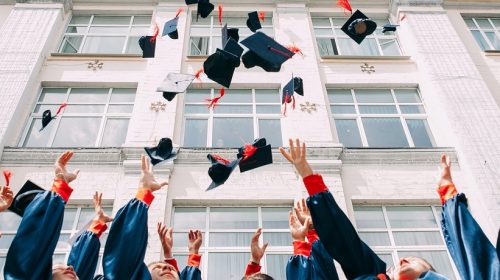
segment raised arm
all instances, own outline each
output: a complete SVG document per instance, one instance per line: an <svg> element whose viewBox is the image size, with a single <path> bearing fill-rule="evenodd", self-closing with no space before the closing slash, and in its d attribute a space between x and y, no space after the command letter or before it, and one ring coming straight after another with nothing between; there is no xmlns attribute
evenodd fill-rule
<svg viewBox="0 0 500 280"><path fill-rule="evenodd" d="M292 280L296 279L307 280L317 279L314 274L312 263L309 257L311 253L312 244L307 241L306 238L311 222L311 218L306 218L303 223L300 222L295 213L291 212L289 214L289 222L290 232L292 237L294 250L294 255L288 261L286 269L286 275L288 280Z"/></svg>
<svg viewBox="0 0 500 280"><path fill-rule="evenodd" d="M342 210L337 204L323 181L321 175L314 174L306 159L306 148L305 143L300 144L298 138L295 144L290 138L290 152L284 151L286 150L280 147L280 151L287 160L294 165L299 175L302 177L307 190L310 196L307 200L307 204L310 210L313 222L320 239L330 256L340 264L346 276L350 279L365 275L377 275L385 272L386 268L386 264L360 239L355 229L348 218Z"/></svg>
<svg viewBox="0 0 500 280"><path fill-rule="evenodd" d="M141 176L137 193L135 198L131 200L123 207L118 212L110 229L109 235L105 247L103 261L104 278L107 280L118 279L139 279L143 280L152 279L144 262L144 258L147 245L148 233L147 227L148 213L148 209L154 198L153 192L168 184L166 182L158 183L154 177L151 164L147 161L145 156L141 154Z"/></svg>
<svg viewBox="0 0 500 280"><path fill-rule="evenodd" d="M199 268L201 260L201 255L199 255L199 250L202 244L202 235L201 231L197 230L190 230L188 234L188 247L189 253L187 265L183 270L180 275L180 280L201 280L201 272Z"/></svg>
<svg viewBox="0 0 500 280"><path fill-rule="evenodd" d="M267 242L261 246L259 244L259 239L262 233L262 228L258 228L252 237L250 245L251 253L251 258L246 268L244 277L247 278L253 275L260 273L261 269L261 267L260 263L265 253L266 247L267 249L268 244Z"/></svg>
<svg viewBox="0 0 500 280"><path fill-rule="evenodd" d="M69 172L66 169L66 165L73 155L73 152L65 151L57 160L55 164L55 177L51 191L40 192L26 208L21 222L16 235L12 242L7 255L4 271L4 276L6 280L15 279L52 279L52 256L59 238L63 220L64 210L65 204L68 200L73 190L69 185L77 176L79 171Z"/></svg>
<svg viewBox="0 0 500 280"><path fill-rule="evenodd" d="M451 176L451 163L449 158L442 154L441 159L441 176L439 180L437 190L443 204L442 219L441 226L448 250L461 276L464 280L483 279L500 279L500 265L498 256L494 246L488 239L467 208L467 200L464 194L458 194Z"/></svg>

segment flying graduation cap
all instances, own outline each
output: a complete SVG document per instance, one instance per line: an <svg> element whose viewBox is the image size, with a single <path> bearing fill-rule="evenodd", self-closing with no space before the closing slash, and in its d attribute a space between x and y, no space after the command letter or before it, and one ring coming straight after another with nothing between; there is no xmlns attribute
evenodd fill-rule
<svg viewBox="0 0 500 280"><path fill-rule="evenodd" d="M246 22L247 27L253 32L255 33L258 30L262 28L259 17L257 11L253 11L255 12L248 13L248 18Z"/></svg>
<svg viewBox="0 0 500 280"><path fill-rule="evenodd" d="M223 49L217 49L216 52L208 57L203 66L204 71L207 77L225 87L229 89L235 69L240 65L241 61L241 56L244 50L233 38L229 38L225 44Z"/></svg>
<svg viewBox="0 0 500 280"><path fill-rule="evenodd" d="M185 0L186 5L194 4L198 3L198 0Z"/></svg>
<svg viewBox="0 0 500 280"><path fill-rule="evenodd" d="M342 27L341 30L345 32L349 37L359 44L365 39L365 37L373 33L377 29L377 24L366 16L360 11L357 9Z"/></svg>
<svg viewBox="0 0 500 280"><path fill-rule="evenodd" d="M67 103L62 103L57 110L55 116L52 116L51 111L52 110L46 110L43 112L42 119L42 126L40 130L38 131L42 131L51 121L57 117L62 110L63 108L67 106Z"/></svg>
<svg viewBox="0 0 500 280"><path fill-rule="evenodd" d="M222 46L225 46L227 42L229 39L230 38L234 39L237 43L239 40L239 35L238 33L239 29L237 28L228 28L226 23L222 29Z"/></svg>
<svg viewBox="0 0 500 280"><path fill-rule="evenodd" d="M139 40L139 45L141 48L143 52L143 58L154 58L155 54L156 38L156 36L141 36Z"/></svg>
<svg viewBox="0 0 500 280"><path fill-rule="evenodd" d="M397 28L400 25L395 25L388 23L390 24L385 24L383 27L382 33L389 32L395 32Z"/></svg>
<svg viewBox="0 0 500 280"><path fill-rule="evenodd" d="M172 140L169 138L162 138L159 142L159 144L155 147L150 148L146 147L144 148L146 152L150 158L153 165L155 165L159 163L170 159L174 159L178 155L177 154L174 150L173 152L173 147Z"/></svg>
<svg viewBox="0 0 500 280"><path fill-rule="evenodd" d="M188 88L195 78L195 75L179 73L169 73L160 86L155 90L158 92L163 92L163 97L168 101L172 101L178 93L184 92Z"/></svg>
<svg viewBox="0 0 500 280"><path fill-rule="evenodd" d="M282 99L281 103L285 105L285 108L283 114L286 115L287 105L288 103L292 103L292 109L295 109L295 101L294 92L302 96L304 95L303 86L303 82L302 78L298 77L292 77L292 79L283 87L282 94Z"/></svg>
<svg viewBox="0 0 500 280"><path fill-rule="evenodd" d="M212 166L208 169L208 174L213 181L206 190L207 191L215 188L225 183L229 177L240 161L240 159L237 159L231 162L217 155L208 154L207 157L211 162Z"/></svg>
<svg viewBox="0 0 500 280"><path fill-rule="evenodd" d="M251 67L259 66L268 72L279 72L283 63L289 59L292 58L295 53L291 51L274 40L272 38L261 32L257 32L240 42L250 50L243 55L242 60L246 68L253 68Z"/></svg>
<svg viewBox="0 0 500 280"><path fill-rule="evenodd" d="M207 0L198 0L197 13L197 17L200 16L203 18L204 18L208 17L213 10L214 10L215 6Z"/></svg>
<svg viewBox="0 0 500 280"><path fill-rule="evenodd" d="M239 163L240 172L242 173L262 166L270 164L273 162L272 158L272 154L271 145L266 143L266 138L259 138L255 140L253 144L246 144L238 150L237 158L241 159Z"/></svg>
<svg viewBox="0 0 500 280"><path fill-rule="evenodd" d="M11 205L8 209L13 212L22 217L23 217L26 209L36 196L40 193L44 192L45 190L29 180L23 185L23 186L13 199L13 203Z"/></svg>
<svg viewBox="0 0 500 280"><path fill-rule="evenodd" d="M166 22L163 29L162 36L166 36L167 35L172 39L178 39L178 34L177 27L179 18L177 15L175 18L170 20Z"/></svg>

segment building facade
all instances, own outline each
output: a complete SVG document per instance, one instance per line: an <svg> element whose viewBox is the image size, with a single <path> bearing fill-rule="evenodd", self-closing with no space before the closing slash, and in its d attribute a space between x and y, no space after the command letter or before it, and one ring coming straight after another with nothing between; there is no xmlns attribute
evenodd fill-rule
<svg viewBox="0 0 500 280"><path fill-rule="evenodd" d="M54 256L55 262L65 262L69 249L70 237L84 227L93 215L92 193L102 191L108 211L114 213L134 195L139 180L140 156L144 147L155 146L161 137L170 137L180 150L176 160L155 167L156 176L169 182L169 187L158 192L149 212L149 240L146 262L162 259L161 245L156 234L156 222L162 221L174 227L174 253L180 264L187 258L187 230L197 228L204 232L202 271L204 279L241 279L249 254L250 237L257 227L264 227L262 241L270 243L262 268L277 279L285 279L285 265L292 251L287 215L294 202L308 194L298 176L276 149L292 138L302 138L308 145L308 157L315 171L322 174L334 197L356 226L362 238L391 266L401 257L412 255L425 257L441 272L453 279L459 279L448 255L439 229L440 203L436 193L437 169L440 154L445 153L452 157L454 178L459 190L467 194L471 211L492 242L496 242L500 221L500 12L500 2L493 0L369 0L350 1L353 9L358 9L378 22L378 30L358 46L339 29L349 16L332 1L229 0L214 4L224 4L223 22L240 29L240 39L251 35L245 24L247 12L265 11L262 31L284 45L295 45L303 51L284 64L278 73L268 73L259 68L245 69L242 65L236 70L231 87L215 109L208 110L204 99L217 96L220 86L203 75L186 91L168 103L156 89L169 72L195 74L209 54L222 44L216 10L207 19L196 18L196 6L185 7L184 1L88 0L0 0L0 126L1 168L13 171L12 186L17 191L27 179L47 188L53 177L52 164L61 151L72 149L76 154L70 166L82 169L66 211L62 234ZM228 159L234 158L238 147L264 136L273 146L273 164L243 174L236 170L225 184L215 190L205 191L209 183L207 153L216 153ZM151 35L154 23L161 27L176 14L179 7L183 7L178 26L179 38L157 37L155 58L143 59L137 41L141 35ZM280 91L293 75L303 78L305 95L296 97L295 111L288 105L286 117L282 114ZM12 213L0 213L0 264L1 268L19 221ZM53 113L62 102L69 103L61 115L40 133L42 111L50 108ZM389 22L399 25L397 31L382 33L382 26Z"/></svg>

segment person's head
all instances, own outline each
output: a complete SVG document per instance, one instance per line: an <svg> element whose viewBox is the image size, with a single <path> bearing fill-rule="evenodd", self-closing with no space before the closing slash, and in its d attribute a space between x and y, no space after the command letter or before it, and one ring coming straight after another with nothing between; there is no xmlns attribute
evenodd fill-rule
<svg viewBox="0 0 500 280"><path fill-rule="evenodd" d="M243 279L241 280L273 280L275 279L266 274L262 273L256 273L246 277L241 278Z"/></svg>
<svg viewBox="0 0 500 280"><path fill-rule="evenodd" d="M149 270L152 278L152 280L180 280L179 275L175 267L167 263L158 261L159 262L154 262L149 264L148 267Z"/></svg>
<svg viewBox="0 0 500 280"><path fill-rule="evenodd" d="M419 278L422 274L426 272L431 271L435 272L435 270L431 264L423 258L409 256L411 257L400 258L399 266L394 269L389 269L388 273L391 279L396 280L414 280Z"/></svg>
<svg viewBox="0 0 500 280"><path fill-rule="evenodd" d="M52 279L55 280L77 280L79 279L75 272L73 267L62 264L54 264L52 268Z"/></svg>

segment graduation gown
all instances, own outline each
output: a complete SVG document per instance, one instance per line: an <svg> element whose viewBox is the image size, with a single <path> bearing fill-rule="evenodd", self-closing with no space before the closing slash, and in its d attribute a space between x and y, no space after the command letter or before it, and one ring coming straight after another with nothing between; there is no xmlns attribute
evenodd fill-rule
<svg viewBox="0 0 500 280"><path fill-rule="evenodd" d="M6 280L23 279L52 279L52 257L58 241L63 221L65 203L67 202L73 190L64 180L58 178L54 180L52 190L39 193L27 207L17 232L8 251L4 271L4 277Z"/></svg>
<svg viewBox="0 0 500 280"><path fill-rule="evenodd" d="M190 254L188 257L187 265L180 273L180 280L201 280L201 272L199 269L200 264L201 260L201 255L195 254ZM179 271L177 263L175 259L165 259L165 262L170 264L175 267L176 270Z"/></svg>
<svg viewBox="0 0 500 280"><path fill-rule="evenodd" d="M464 194L458 194L453 184L439 187L438 192L443 203L442 219L441 224L442 230L448 250L463 280L481 280L500 279L500 264L496 249L486 236L467 208L467 200Z"/></svg>

